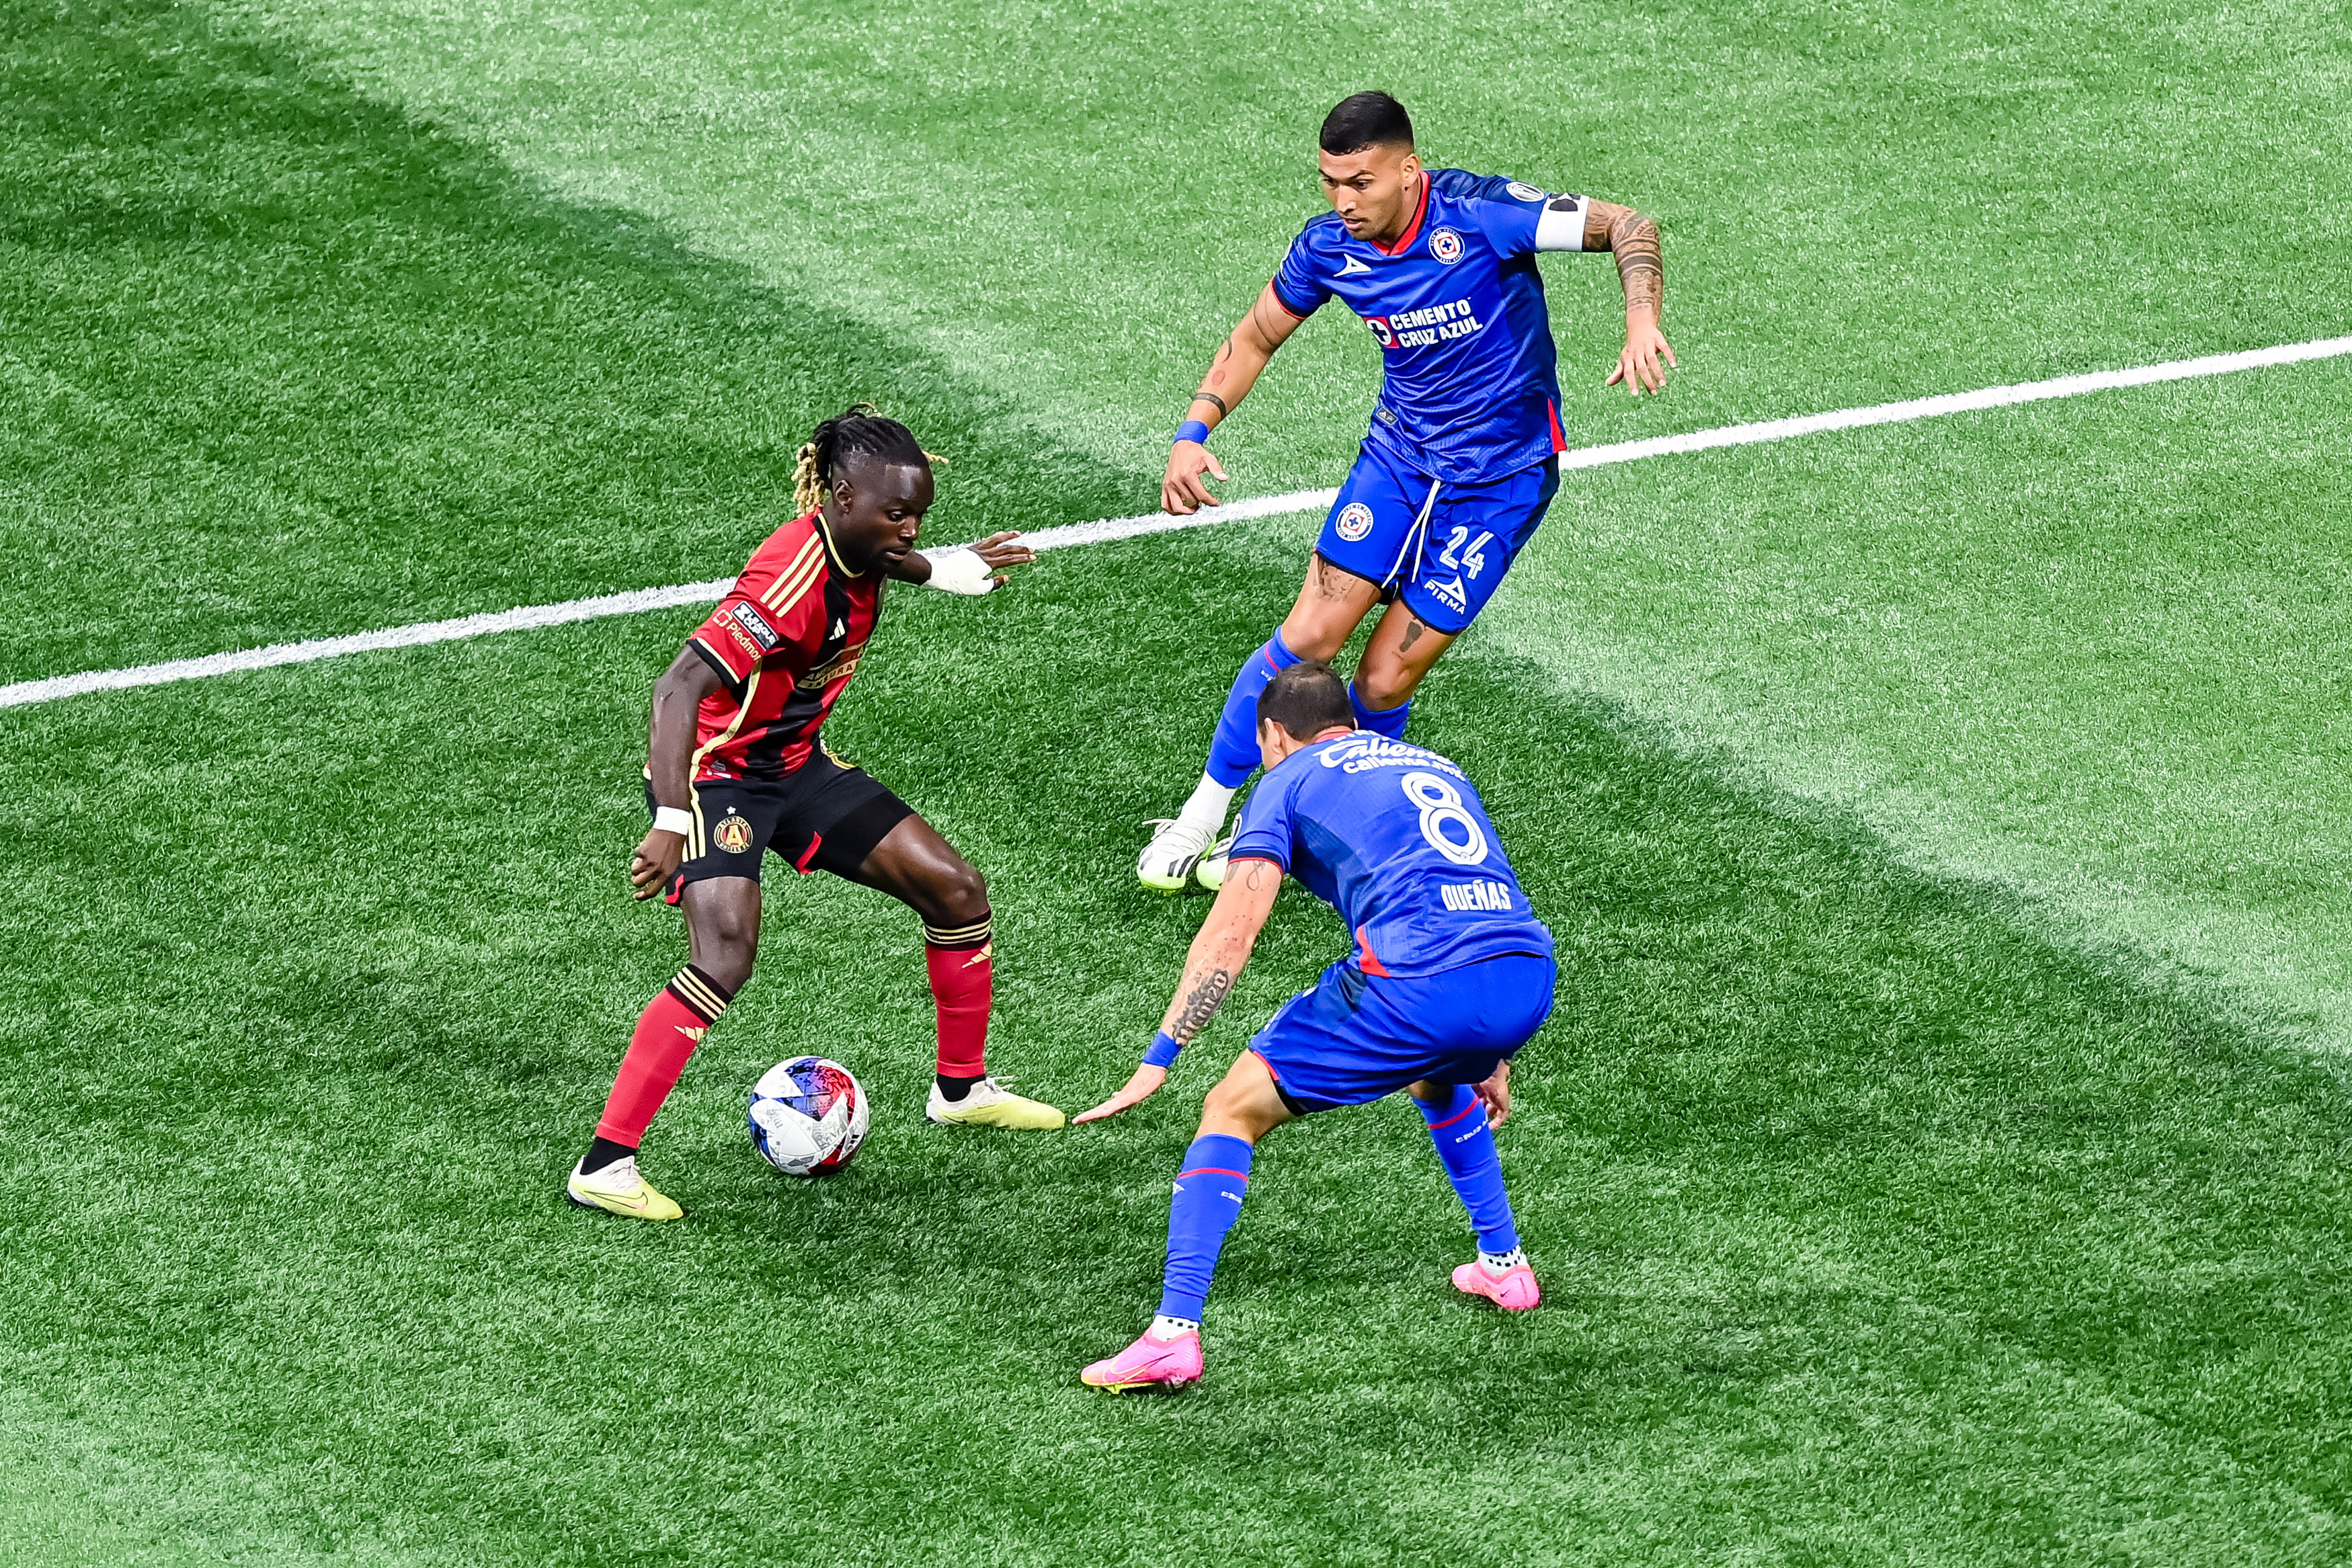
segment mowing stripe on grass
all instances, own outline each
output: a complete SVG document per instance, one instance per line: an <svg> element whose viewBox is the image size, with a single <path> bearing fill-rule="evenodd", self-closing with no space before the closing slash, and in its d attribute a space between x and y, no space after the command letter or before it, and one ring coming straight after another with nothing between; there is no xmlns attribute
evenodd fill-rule
<svg viewBox="0 0 2352 1568"><path fill-rule="evenodd" d="M1565 471L2078 396L2097 392L2226 374L2352 354L2352 336L2077 375L1577 449L1560 455ZM732 578L610 594L375 631L130 667L37 679L0 686L0 707L24 706L99 692L153 685L373 651L425 644L716 601L732 586ZM1327 507L1337 497L1337 489L1312 489L1233 502L1185 517L1159 513L1045 528L1025 536L1035 549L1058 549Z"/></svg>

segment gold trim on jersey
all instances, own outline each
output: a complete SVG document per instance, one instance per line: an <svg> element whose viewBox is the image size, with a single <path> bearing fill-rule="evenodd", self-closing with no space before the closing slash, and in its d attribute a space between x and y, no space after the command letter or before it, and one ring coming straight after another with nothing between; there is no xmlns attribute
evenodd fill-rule
<svg viewBox="0 0 2352 1568"><path fill-rule="evenodd" d="M756 664L746 682L744 695L738 706L736 713L725 729L697 748L690 760L688 770L689 781L697 778L703 762L710 752L732 740L742 726L756 699L756 690L765 666ZM707 841L704 833L698 790L695 794L696 841L697 857L707 851Z"/></svg>
<svg viewBox="0 0 2352 1568"><path fill-rule="evenodd" d="M826 524L824 514L821 510L813 515L815 532L823 540L825 550L835 568L845 576L855 577L862 575L853 570L842 557Z"/></svg>
<svg viewBox="0 0 2352 1568"><path fill-rule="evenodd" d="M824 565L823 548L817 538L812 538L788 565L780 570L775 580L759 595L759 601L781 616L789 612L813 583L823 575Z"/></svg>

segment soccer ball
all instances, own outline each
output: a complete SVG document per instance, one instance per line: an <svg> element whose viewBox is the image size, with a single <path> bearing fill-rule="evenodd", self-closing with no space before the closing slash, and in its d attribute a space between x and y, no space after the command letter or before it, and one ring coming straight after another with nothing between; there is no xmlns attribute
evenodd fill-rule
<svg viewBox="0 0 2352 1568"><path fill-rule="evenodd" d="M809 1056L783 1061L762 1076L751 1092L748 1124L754 1150L775 1169L793 1176L815 1176L837 1172L849 1163L865 1139L868 1126L868 1103L863 1088L846 1069L829 1059Z"/></svg>

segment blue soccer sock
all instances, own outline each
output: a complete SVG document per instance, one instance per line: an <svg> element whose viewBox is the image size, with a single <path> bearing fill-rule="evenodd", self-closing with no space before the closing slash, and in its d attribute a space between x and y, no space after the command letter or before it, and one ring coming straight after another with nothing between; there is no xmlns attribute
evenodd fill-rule
<svg viewBox="0 0 2352 1568"><path fill-rule="evenodd" d="M1390 739L1402 739L1411 706L1410 699L1387 710L1373 710L1367 707L1355 684L1351 681L1348 689L1359 728L1375 732Z"/></svg>
<svg viewBox="0 0 2352 1568"><path fill-rule="evenodd" d="M1258 697L1278 672L1300 662L1299 657L1288 648L1278 628L1272 637L1248 659L1234 678L1214 735L1205 772L1213 779L1230 789L1241 786L1259 766L1256 712Z"/></svg>
<svg viewBox="0 0 2352 1568"><path fill-rule="evenodd" d="M1468 1085L1454 1085L1437 1103L1418 1103L1439 1156L1478 1234L1480 1251L1492 1256L1507 1255L1520 1247L1492 1132L1487 1124L1485 1105Z"/></svg>
<svg viewBox="0 0 2352 1568"><path fill-rule="evenodd" d="M1157 1312L1163 1317L1198 1322L1224 1238L1239 1216L1254 1154L1253 1145L1241 1138L1212 1134L1196 1138L1185 1152L1171 1202L1163 1295Z"/></svg>

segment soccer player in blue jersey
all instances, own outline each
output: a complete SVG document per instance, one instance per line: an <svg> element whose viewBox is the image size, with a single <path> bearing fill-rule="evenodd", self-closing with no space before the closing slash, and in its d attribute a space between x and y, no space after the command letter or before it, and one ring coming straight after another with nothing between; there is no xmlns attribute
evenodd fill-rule
<svg viewBox="0 0 2352 1568"><path fill-rule="evenodd" d="M1517 1312L1538 1305L1539 1287L1520 1247L1492 1134L1507 1113L1509 1061L1550 1013L1556 972L1551 935L1532 913L1475 790L1455 764L1431 752L1358 728L1346 685L1325 664L1307 661L1279 671L1255 700L1263 779L1241 815L1224 881L1142 1065L1115 1096L1075 1119L1082 1124L1120 1113L1156 1092L1180 1051L1223 1005L1267 918L1286 872L1341 913L1356 947L1276 1014L1206 1099L1197 1135L1183 1155L1172 1196L1163 1296L1150 1326L1124 1352L1085 1368L1082 1381L1112 1391L1185 1385L1202 1375L1199 1323L1218 1252L1240 1212L1256 1143L1276 1125L1317 1111L1372 1101L1404 1088L1419 1104L1440 1158L1476 1230L1479 1256L1452 1271L1454 1287Z"/></svg>
<svg viewBox="0 0 2352 1568"><path fill-rule="evenodd" d="M1562 436L1555 353L1536 253L1549 251L1613 251L1627 302L1625 346L1605 384L1658 392L1675 358L1659 327L1664 273L1656 224L1628 207L1454 170L1422 168L1406 110L1387 93L1363 92L1340 102L1320 128L1320 177L1332 209L1305 225L1269 285L1219 350L1172 444L1162 491L1166 511L1185 515L1215 502L1205 477L1227 477L1205 444L1213 428L1236 408L1297 325L1333 297L1362 319L1382 350L1385 379L1359 457L1331 508L1294 608L1234 680L1201 781L1175 818L1162 821L1137 863L1143 885L1173 892L1193 876L1215 887L1225 863L1214 846L1236 789L1257 767L1254 701L1268 678L1297 659L1334 659L1376 602L1388 605L1353 674L1356 723L1391 739L1403 735L1411 697L1441 653L1470 626L1540 522L1558 486Z"/></svg>

